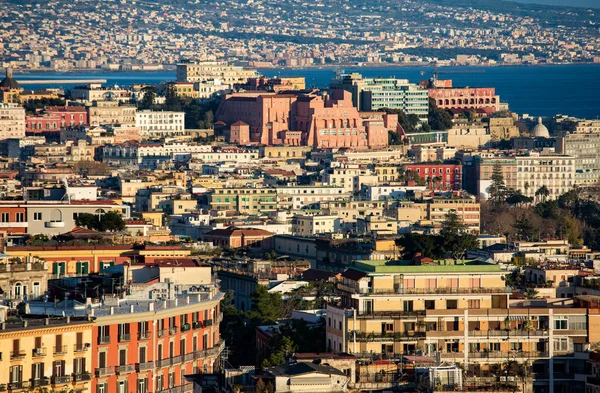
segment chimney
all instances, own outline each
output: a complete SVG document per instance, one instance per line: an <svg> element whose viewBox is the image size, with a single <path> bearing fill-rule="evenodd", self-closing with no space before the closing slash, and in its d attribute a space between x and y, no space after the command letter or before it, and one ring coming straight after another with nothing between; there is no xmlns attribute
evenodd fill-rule
<svg viewBox="0 0 600 393"><path fill-rule="evenodd" d="M132 303L130 306L130 313L132 313L132 315L135 311L135 307Z"/></svg>
<svg viewBox="0 0 600 393"><path fill-rule="evenodd" d="M110 308L110 315L114 315L114 308L112 305Z"/></svg>

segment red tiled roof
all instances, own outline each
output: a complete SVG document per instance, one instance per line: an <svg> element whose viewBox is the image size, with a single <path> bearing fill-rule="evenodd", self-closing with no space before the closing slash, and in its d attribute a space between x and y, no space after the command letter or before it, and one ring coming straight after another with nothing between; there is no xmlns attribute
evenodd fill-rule
<svg viewBox="0 0 600 393"><path fill-rule="evenodd" d="M205 233L205 236L228 237L235 236L270 236L274 234L263 229L243 228L232 227L234 226L222 229L216 229Z"/></svg>

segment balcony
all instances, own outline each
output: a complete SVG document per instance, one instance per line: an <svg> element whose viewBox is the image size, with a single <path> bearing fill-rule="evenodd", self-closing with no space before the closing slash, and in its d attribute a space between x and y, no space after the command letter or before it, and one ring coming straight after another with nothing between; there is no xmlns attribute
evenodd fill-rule
<svg viewBox="0 0 600 393"><path fill-rule="evenodd" d="M146 340L150 339L151 335L151 332L146 331L144 332L139 332L138 335L138 340Z"/></svg>
<svg viewBox="0 0 600 393"><path fill-rule="evenodd" d="M211 348L207 349L205 349L194 352L194 355L195 359L202 359L204 358L218 356L223 350L225 346L225 344L224 340L220 340L216 345Z"/></svg>
<svg viewBox="0 0 600 393"><path fill-rule="evenodd" d="M90 347L90 345L88 344L75 344L74 347L74 351L75 353L86 352Z"/></svg>
<svg viewBox="0 0 600 393"><path fill-rule="evenodd" d="M65 222L64 221L52 220L53 221L49 221L45 222L45 227L48 228L64 228L65 224Z"/></svg>
<svg viewBox="0 0 600 393"><path fill-rule="evenodd" d="M476 330L472 331L469 331L469 336L476 337L534 337L536 338L548 336L548 331L546 330L489 330Z"/></svg>
<svg viewBox="0 0 600 393"><path fill-rule="evenodd" d="M204 321L204 327L208 327L213 325L213 320L211 319L206 319L208 320Z"/></svg>
<svg viewBox="0 0 600 393"><path fill-rule="evenodd" d="M101 345L106 344L110 344L110 336L99 336L98 339L98 344Z"/></svg>
<svg viewBox="0 0 600 393"><path fill-rule="evenodd" d="M178 327L176 326L174 326L169 328L169 334L174 335L175 333L176 335L178 331Z"/></svg>
<svg viewBox="0 0 600 393"><path fill-rule="evenodd" d="M25 351L21 350L17 350L19 351L11 351L10 355L10 359L13 360L20 360L25 358L26 356L26 355Z"/></svg>
<svg viewBox="0 0 600 393"><path fill-rule="evenodd" d="M8 390L12 390L25 389L29 388L30 385L28 381L19 381L17 382L12 382L8 384Z"/></svg>
<svg viewBox="0 0 600 393"><path fill-rule="evenodd" d="M374 296L405 295L415 295L438 294L506 294L511 293L511 289L506 287L490 288L471 287L463 288L447 288L440 287L436 288L399 288L395 291L385 290L368 291L364 293L366 294Z"/></svg>
<svg viewBox="0 0 600 393"><path fill-rule="evenodd" d="M63 376L53 376L52 379L52 384L57 385L63 384L67 384L72 382L73 378L71 375L67 375Z"/></svg>
<svg viewBox="0 0 600 393"><path fill-rule="evenodd" d="M7 389L7 385L5 384L0 384L0 392L6 391Z"/></svg>
<svg viewBox="0 0 600 393"><path fill-rule="evenodd" d="M118 374L125 374L135 372L135 365L131 364L127 364L129 365L123 365L117 366L117 370L116 370Z"/></svg>
<svg viewBox="0 0 600 393"><path fill-rule="evenodd" d="M186 362L195 360L194 359L194 353L188 353L184 355L184 361Z"/></svg>
<svg viewBox="0 0 600 393"><path fill-rule="evenodd" d="M157 333L158 337L163 337L167 334L167 330L165 329L159 329Z"/></svg>
<svg viewBox="0 0 600 393"><path fill-rule="evenodd" d="M90 373L86 372L78 374L74 374L74 382L78 382L91 381L92 377L92 376Z"/></svg>
<svg viewBox="0 0 600 393"><path fill-rule="evenodd" d="M105 367L103 368L96 368L96 372L95 372L97 377L110 376L115 374L115 370L114 367Z"/></svg>
<svg viewBox="0 0 600 393"><path fill-rule="evenodd" d="M184 358L181 354L180 356L175 356L170 359L171 361L171 365L179 365L183 363L184 362Z"/></svg>
<svg viewBox="0 0 600 393"><path fill-rule="evenodd" d="M171 359L169 358L165 359L163 359L156 361L156 366L160 368L165 367L167 367L171 365Z"/></svg>
<svg viewBox="0 0 600 393"><path fill-rule="evenodd" d="M188 323L181 325L181 331L184 332L189 331L191 328L190 324L186 324Z"/></svg>
<svg viewBox="0 0 600 393"><path fill-rule="evenodd" d="M364 342L390 342L407 341L411 341L418 340L425 337L426 333L422 332L413 332L404 334L402 333L391 333L387 334L375 333L361 333L356 334L357 341Z"/></svg>
<svg viewBox="0 0 600 393"><path fill-rule="evenodd" d="M138 372L150 370L154 368L154 366L153 362L145 362L141 363L137 363L136 366Z"/></svg>
<svg viewBox="0 0 600 393"><path fill-rule="evenodd" d="M48 386L50 383L50 379L47 377L39 379L32 379L31 382L31 387L35 388L38 387Z"/></svg>
<svg viewBox="0 0 600 393"><path fill-rule="evenodd" d="M119 342L129 342L131 339L131 335L129 334L120 334L119 337Z"/></svg>
<svg viewBox="0 0 600 393"><path fill-rule="evenodd" d="M194 321L192 324L193 329L199 329L203 327L201 322L199 321Z"/></svg>
<svg viewBox="0 0 600 393"><path fill-rule="evenodd" d="M498 359L513 360L517 358L528 358L526 359L535 358L546 358L550 356L547 352L533 351L526 352L524 351L512 351L508 352L490 351L482 351L480 352L471 352L468 354L469 358L478 359Z"/></svg>
<svg viewBox="0 0 600 393"><path fill-rule="evenodd" d="M42 357L46 356L47 352L45 347L44 349L43 347L41 348L34 348L32 351L32 356L33 358Z"/></svg>
<svg viewBox="0 0 600 393"><path fill-rule="evenodd" d="M55 346L53 350L53 354L56 355L62 355L66 354L68 350L66 345L62 345L64 346Z"/></svg>

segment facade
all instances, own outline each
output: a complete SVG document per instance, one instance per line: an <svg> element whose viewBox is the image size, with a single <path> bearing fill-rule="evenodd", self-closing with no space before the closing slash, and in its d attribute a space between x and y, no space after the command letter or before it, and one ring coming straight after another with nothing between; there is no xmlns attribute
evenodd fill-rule
<svg viewBox="0 0 600 393"><path fill-rule="evenodd" d="M4 292L1 297L5 301L16 305L22 301L30 299L36 299L45 294L48 288L48 264L37 258L29 256L24 258L15 258L4 253L0 258L0 286Z"/></svg>
<svg viewBox="0 0 600 393"><path fill-rule="evenodd" d="M139 129L141 137L152 138L159 138L167 136L182 135L185 133L185 112L159 111L146 110L135 113L136 118L135 125Z"/></svg>
<svg viewBox="0 0 600 393"><path fill-rule="evenodd" d="M586 358L579 358L576 352L583 350L583 342L596 341L594 330L598 323L598 316L586 308L570 307L539 307L515 306L510 303L508 291L503 280L504 273L497 265L476 263L471 261L423 261L401 261L396 264L385 261L363 261L355 263L355 267L344 272L337 288L345 292L339 306L329 305L327 309L327 350L331 352L345 352L353 354L383 353L390 356L409 355L419 351L426 355L439 357L441 361L461 363L465 369L488 371L509 361L527 362L531 368L535 392L541 391L549 385L557 389L564 388L573 381L579 362L582 370Z"/></svg>
<svg viewBox="0 0 600 393"><path fill-rule="evenodd" d="M177 82L204 82L218 80L227 85L232 86L237 83L245 83L248 79L256 76L256 71L245 69L242 67L232 66L225 62L211 61L204 61L200 62L193 62L177 64L176 73Z"/></svg>
<svg viewBox="0 0 600 393"><path fill-rule="evenodd" d="M526 196L534 198L534 202L540 202L544 200L552 200L569 191L572 190L575 180L575 160L573 156L561 155L546 155L532 152L528 155L515 157L517 165L517 188ZM549 192L547 197L534 194L543 186L546 186Z"/></svg>
<svg viewBox="0 0 600 393"><path fill-rule="evenodd" d="M4 372L0 374L0 385L12 392L23 392L38 388L47 388L57 392L66 389L77 391L92 391L92 357L94 353L91 345L92 339L93 322L85 318L73 318L69 317L57 318L53 317L42 319L7 320L3 322L3 327L0 331L0 345L3 355L0 359L0 367Z"/></svg>
<svg viewBox="0 0 600 393"><path fill-rule="evenodd" d="M0 140L4 140L12 138L23 138L26 136L25 109L20 104L14 103L0 103Z"/></svg>
<svg viewBox="0 0 600 393"><path fill-rule="evenodd" d="M344 188L344 191L354 194L358 194L360 191L363 184L373 185L377 184L379 180L377 175L371 170L363 166L355 164L346 164L338 167L331 167L326 169L322 177L323 184L324 183L331 186L340 186Z"/></svg>
<svg viewBox="0 0 600 393"><path fill-rule="evenodd" d="M491 118L487 119L488 131L492 141L505 140L509 140L513 138L518 138L520 135L519 129L515 124L513 118L507 117L508 118L503 118Z"/></svg>
<svg viewBox="0 0 600 393"><path fill-rule="evenodd" d="M131 101L131 91L125 88L111 87L110 88L102 87L101 84L90 84L83 86L78 86L71 89L71 99L82 101L86 103L90 103L98 101L110 101L119 103L125 103Z"/></svg>
<svg viewBox="0 0 600 393"><path fill-rule="evenodd" d="M447 131L447 146L458 148L471 148L476 149L488 145L492 138L487 129L482 126L475 126L468 125L464 126L455 126Z"/></svg>
<svg viewBox="0 0 600 393"><path fill-rule="evenodd" d="M574 184L580 185L597 184L600 180L600 122L598 122L598 131L592 132L576 132L558 137L556 143L556 153L572 156L574 159L575 170L574 179ZM580 126L579 128L585 129L584 126ZM591 125L589 128L594 129Z"/></svg>
<svg viewBox="0 0 600 393"><path fill-rule="evenodd" d="M224 211L236 211L242 214L258 214L276 210L277 206L277 192L275 189L253 188L225 188L221 189L215 189L210 195L209 206L211 210Z"/></svg>
<svg viewBox="0 0 600 393"><path fill-rule="evenodd" d="M121 105L116 101L94 101L94 104L89 109L89 124L92 125L113 124L128 125L132 126L136 124L136 114L137 110L135 106Z"/></svg>
<svg viewBox="0 0 600 393"><path fill-rule="evenodd" d="M452 190L462 190L462 165L458 164L430 164L423 163L419 164L414 164L406 165L406 170L415 172L421 179L425 180L429 189L445 191Z"/></svg>
<svg viewBox="0 0 600 393"><path fill-rule="evenodd" d="M496 93L494 88L472 88L468 87L462 88L450 88L429 88L429 97L435 100L438 107L442 109L458 109L467 111L474 109L486 109L493 113L500 110L500 97Z"/></svg>
<svg viewBox="0 0 600 393"><path fill-rule="evenodd" d="M344 90L351 93L354 106L358 108L362 111L376 111L384 108L399 109L408 114L418 115L421 120L426 122L429 109L429 98L427 90L423 89L416 85L409 83L407 79L385 78L363 78L359 73L352 73L339 76L331 81L331 88Z"/></svg>
<svg viewBox="0 0 600 393"><path fill-rule="evenodd" d="M339 233L341 229L341 220L338 216L318 215L297 215L293 217L292 226L292 234L299 236L311 236L328 233Z"/></svg>
<svg viewBox="0 0 600 393"><path fill-rule="evenodd" d="M251 228L245 229L233 227L228 227L230 228L217 229L207 232L203 235L203 240L211 243L216 247L220 247L224 249L247 248L255 248L269 250L273 248L273 233L260 229L255 229Z"/></svg>
<svg viewBox="0 0 600 393"><path fill-rule="evenodd" d="M385 119L381 116L377 118L363 118L357 109L353 107L350 93L338 90L334 90L328 95L301 92L280 94L268 93L238 93L227 95L220 105L216 115L217 120L229 126L239 121L246 123L249 127L250 142L268 145L310 146L322 148L338 148L373 149L387 147L388 139Z"/></svg>

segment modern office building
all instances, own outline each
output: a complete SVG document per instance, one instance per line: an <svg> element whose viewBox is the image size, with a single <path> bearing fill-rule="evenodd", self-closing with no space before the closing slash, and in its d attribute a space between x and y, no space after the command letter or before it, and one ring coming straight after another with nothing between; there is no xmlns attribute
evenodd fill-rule
<svg viewBox="0 0 600 393"><path fill-rule="evenodd" d="M578 126L576 133L568 133L557 138L556 143L556 149L557 153L572 156L574 159L575 170L574 179L574 183L578 185L586 185L600 183L600 122L594 122L598 124L591 123L589 126L583 125Z"/></svg>

